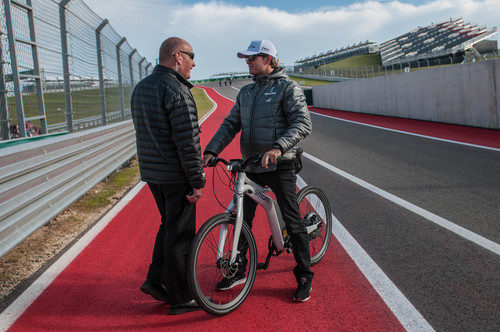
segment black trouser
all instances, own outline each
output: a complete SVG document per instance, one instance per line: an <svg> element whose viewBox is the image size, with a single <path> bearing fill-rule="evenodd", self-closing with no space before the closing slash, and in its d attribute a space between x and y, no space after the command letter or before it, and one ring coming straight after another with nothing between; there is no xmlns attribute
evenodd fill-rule
<svg viewBox="0 0 500 332"><path fill-rule="evenodd" d="M192 299L187 282L187 262L190 246L196 231L196 205L188 202L185 196L192 190L191 186L187 183L183 184L156 184L148 183L150 189L154 197L159 211L161 215L161 224L157 233L153 251L152 262L150 265L147 278L153 281L165 284L167 292L167 303L171 305L184 303Z"/></svg>
<svg viewBox="0 0 500 332"><path fill-rule="evenodd" d="M262 186L268 185L275 194L281 212L291 241L294 257L297 264L293 271L298 283L302 277L312 281L314 274L310 268L310 257L309 244L306 227L300 216L297 198L296 185L296 176L294 170L287 169L285 170L278 170L270 172L258 173L247 173L247 177ZM244 219L251 227L257 205L257 203L247 196L244 197Z"/></svg>

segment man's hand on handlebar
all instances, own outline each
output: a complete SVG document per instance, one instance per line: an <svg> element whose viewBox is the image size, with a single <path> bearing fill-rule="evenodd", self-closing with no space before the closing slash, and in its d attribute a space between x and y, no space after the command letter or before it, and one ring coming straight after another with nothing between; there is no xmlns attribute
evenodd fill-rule
<svg viewBox="0 0 500 332"><path fill-rule="evenodd" d="M274 148L266 152L262 158L261 165L267 169L269 163L274 163L275 165L278 161L278 159L281 155L281 151L278 149Z"/></svg>

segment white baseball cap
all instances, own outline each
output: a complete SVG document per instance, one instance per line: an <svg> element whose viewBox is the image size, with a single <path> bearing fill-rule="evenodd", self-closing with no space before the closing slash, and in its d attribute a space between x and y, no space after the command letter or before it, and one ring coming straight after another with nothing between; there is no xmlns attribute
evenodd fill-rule
<svg viewBox="0 0 500 332"><path fill-rule="evenodd" d="M245 58L245 57L261 53L270 55L275 58L277 58L277 51L275 47L271 41L264 39L260 40L255 40L251 42L246 51L238 52L237 54L238 58Z"/></svg>

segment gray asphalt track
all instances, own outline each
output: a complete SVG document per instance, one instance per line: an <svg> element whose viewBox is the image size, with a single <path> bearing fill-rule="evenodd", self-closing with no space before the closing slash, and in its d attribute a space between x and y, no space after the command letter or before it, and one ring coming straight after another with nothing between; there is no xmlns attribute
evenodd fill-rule
<svg viewBox="0 0 500 332"><path fill-rule="evenodd" d="M303 157L304 168L300 175L308 184L320 187L327 193L335 216L413 305L436 330L459 331L500 330L499 308L500 290L499 274L500 260L498 255L358 185ZM408 135L319 116L312 114L313 133L301 144L306 152L348 173L434 214L496 243L500 243L500 152ZM222 95L234 100L238 91L232 87L210 83ZM236 81L232 85L238 89L252 81Z"/></svg>

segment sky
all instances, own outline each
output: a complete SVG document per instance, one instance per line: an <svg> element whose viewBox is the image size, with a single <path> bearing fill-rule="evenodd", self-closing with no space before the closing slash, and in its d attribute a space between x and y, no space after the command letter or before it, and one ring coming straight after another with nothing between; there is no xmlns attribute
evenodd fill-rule
<svg viewBox="0 0 500 332"><path fill-rule="evenodd" d="M244 60L236 58L236 53L246 49L253 39L270 39L277 48L280 65L293 65L296 60L318 53L370 40L379 44L421 26L425 26L454 18L463 17L465 21L492 29L500 24L500 0L401 0L311 1L302 0L246 1L146 0L83 0L99 16L108 19L115 30L154 65L158 56L158 50L163 40L173 36L181 37L191 44L195 53L196 67L191 71L192 79L203 79L215 74L248 71ZM498 33L494 38L498 40Z"/></svg>

